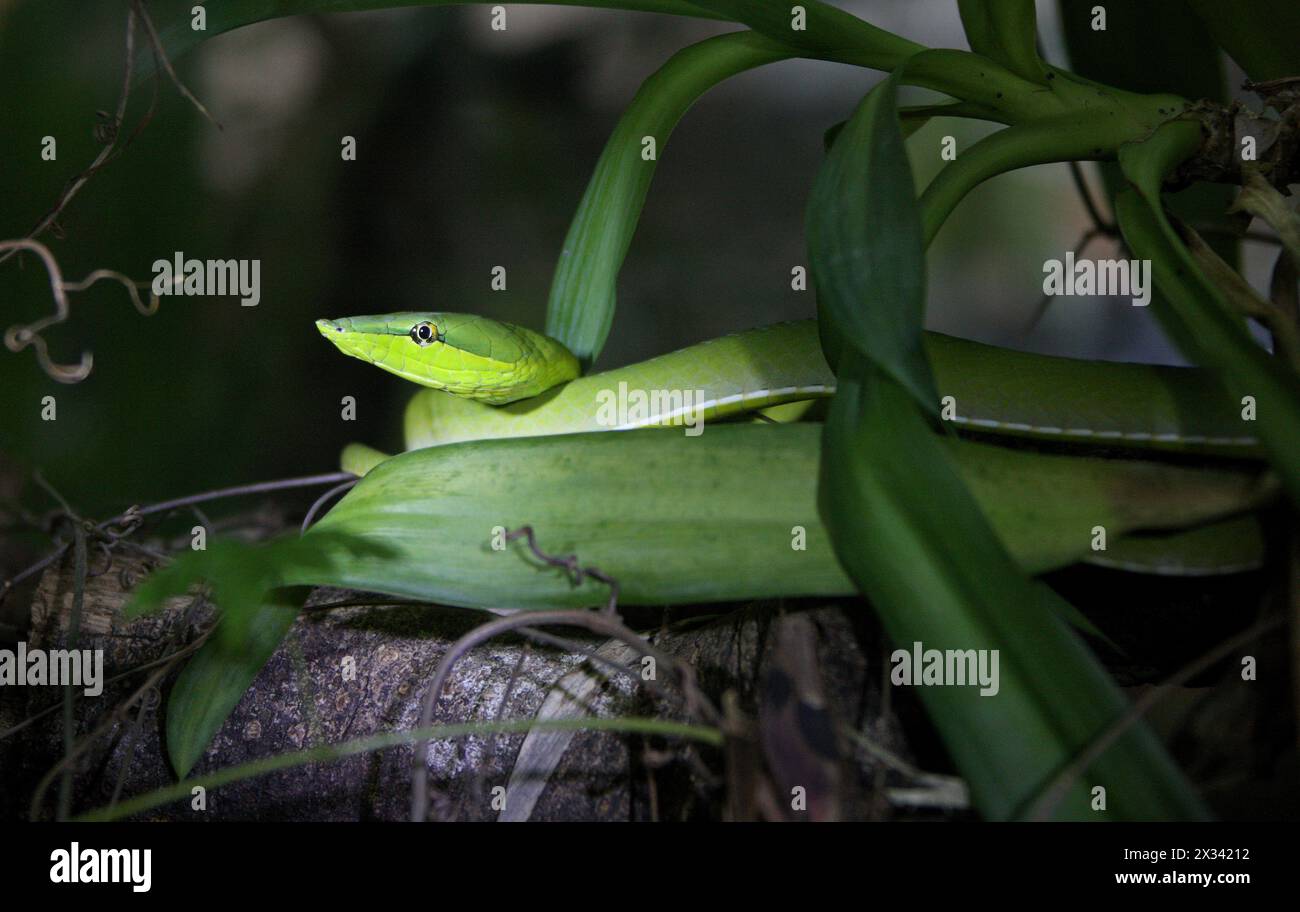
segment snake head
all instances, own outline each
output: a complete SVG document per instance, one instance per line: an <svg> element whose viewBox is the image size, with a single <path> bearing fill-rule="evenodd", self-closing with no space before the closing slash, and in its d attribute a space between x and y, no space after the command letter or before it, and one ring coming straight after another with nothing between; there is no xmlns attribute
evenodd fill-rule
<svg viewBox="0 0 1300 912"><path fill-rule="evenodd" d="M317 330L341 351L416 383L492 404L501 404L534 396L552 386L574 379L578 374L577 360L559 343L529 329L475 315L434 312L403 312L379 315L316 320Z"/></svg>
<svg viewBox="0 0 1300 912"><path fill-rule="evenodd" d="M441 326L441 315L430 313L397 313L382 315L316 320L316 326L319 332L345 354L375 365L417 383L432 385L431 380L437 379L435 352L426 350L445 341Z"/></svg>

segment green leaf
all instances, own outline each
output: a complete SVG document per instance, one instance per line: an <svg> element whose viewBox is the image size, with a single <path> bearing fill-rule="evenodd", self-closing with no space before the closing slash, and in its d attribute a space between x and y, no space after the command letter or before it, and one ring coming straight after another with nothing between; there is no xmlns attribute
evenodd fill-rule
<svg viewBox="0 0 1300 912"><path fill-rule="evenodd" d="M818 289L818 304L825 312L823 340L830 330L841 337L829 344L828 360L835 366L847 345L855 348L909 391L927 413L938 414L939 398L921 340L924 299L924 269L899 268L899 264L924 263L922 226L915 202L912 177L895 104L897 76L891 76L871 90L836 139L819 172L811 194L807 224L812 270Z"/></svg>
<svg viewBox="0 0 1300 912"><path fill-rule="evenodd" d="M1114 555L1091 552L1092 529L1104 526L1111 541L1134 531L1181 530L1257 508L1276 498L1278 487L1260 472L1198 469L1159 462L1096 457L1051 455L991 444L945 439L941 443L980 509L1023 573L1038 574L1080 560ZM1156 554L1150 544L1146 550L1154 567L1162 563L1166 572L1181 564L1193 573L1198 566L1214 566L1204 561L1204 546L1214 540L1223 551L1241 547L1234 564L1264 554L1258 542L1225 541L1234 533L1220 529L1215 534L1201 534L1196 542L1165 538L1163 553Z"/></svg>
<svg viewBox="0 0 1300 912"><path fill-rule="evenodd" d="M810 250L824 320L834 325L823 336L838 341L838 387L825 425L818 499L837 556L881 617L894 642L903 648L991 650L1001 657L1001 686L995 697L971 687L920 687L919 693L986 818L1006 819L1025 809L1056 772L1125 711L1124 698L1061 618L1073 609L1019 572L926 421L936 409L928 367L914 363L921 344L924 262L920 215L893 105L893 78L874 89L836 141L817 179L808 217ZM1101 783L1109 792L1108 819L1202 817L1204 808L1146 727L1134 726L1094 764L1054 810L1059 817L1090 818L1089 787Z"/></svg>
<svg viewBox="0 0 1300 912"><path fill-rule="evenodd" d="M495 551L492 530L531 525L548 554L572 554L618 578L625 604L659 605L803 595L848 595L856 591L837 561L817 508L816 480L822 445L818 425L717 424L695 439L664 429L485 440L427 448L399 455L374 469L302 539L310 544L332 530L393 547L393 557L346 557L283 575L284 582L362 589L462 606L536 609L600 605L608 592L594 581L575 588L563 572L540 565L521 542ZM1091 528L1102 523L1112 538L1141 529L1181 529L1256 507L1263 493L1253 472L1194 469L1151 462L1055 455L958 440L943 440L944 446L1020 567L1034 573L1065 566L1091 553ZM792 527L803 528L805 550L791 549ZM1176 542L1166 549L1171 563L1177 560Z"/></svg>
<svg viewBox="0 0 1300 912"><path fill-rule="evenodd" d="M1026 80L1043 85L1047 84L1046 69L1037 52L1036 13L1033 0L958 0L960 16L972 51L996 61Z"/></svg>
<svg viewBox="0 0 1300 912"><path fill-rule="evenodd" d="M609 596L605 586L591 579L575 587L564 571L541 564L522 541L494 549L504 531L532 525L540 547L552 555L571 555L616 577L626 604L675 604L787 594L847 593L852 589L833 557L817 516L815 493L818 433L812 425L716 424L690 439L675 428L470 441L406 452L376 467L303 537L331 548L327 533L337 532L390 545L397 551L395 558L335 560L323 571L304 570L287 582L360 588L466 607L552 608L598 606ZM806 552L790 547L793 525L806 529Z"/></svg>
<svg viewBox="0 0 1300 912"><path fill-rule="evenodd" d="M232 540L215 540L202 550L187 553L153 574L140 585L124 612L130 618L157 611L167 599L184 594L203 582L209 586L212 601L223 611L218 636L229 646L238 647L247 639L263 594L281 584L285 567L324 569L329 559L316 542L308 543L296 535L260 545ZM383 557L392 553L381 543L374 543L339 534L334 536L335 553Z"/></svg>
<svg viewBox="0 0 1300 912"><path fill-rule="evenodd" d="M280 587L283 577L290 572L325 572L331 560L392 557L395 551L381 542L371 542L335 532L309 542L295 535L262 545L225 540L213 541L206 549L188 553L151 575L139 587L124 612L130 618L157 611L169 597L184 594L204 582L222 613L215 635L201 647L182 672L168 699L167 742L172 765L180 777L186 775L287 633L307 592Z"/></svg>
<svg viewBox="0 0 1300 912"><path fill-rule="evenodd" d="M794 595L848 595L856 590L837 560L817 511L816 482L822 432L816 425L719 424L693 439L665 429L476 441L405 453L376 468L305 536L257 546L214 541L206 552L188 553L141 585L131 611L140 614L203 579L220 595L223 624L183 673L169 703L168 736L173 764L182 772L195 761L287 631L300 596L285 600L283 584L347 587L470 607L539 608L603 604L608 590L592 581L575 588L563 573L540 564L520 542L503 551L492 548L493 530L532 524L545 551L573 555L619 579L625 604L662 604ZM1055 569L1089 554L1092 524L1104 524L1113 538L1135 529L1177 529L1251 509L1259 497L1252 473L1202 470L1144 462L1055 455L946 439L942 444L1019 565L1032 572ZM1169 538L1141 558L1154 564L1183 565L1180 540ZM805 551L790 548L794 526L803 526Z"/></svg>
<svg viewBox="0 0 1300 912"><path fill-rule="evenodd" d="M173 769L180 778L186 777L200 758L213 738L248 690L257 675L290 630L309 590L302 588L283 588L274 590L245 605L247 635L237 643L226 637L216 637L204 644L181 672L169 695L166 719L166 744Z"/></svg>
<svg viewBox="0 0 1300 912"><path fill-rule="evenodd" d="M918 641L925 649L998 650L1001 688L995 696L983 696L973 687L919 687L918 693L970 788L977 807L989 819L1009 819L1025 808L1056 771L1124 712L1128 703L1077 638L1056 615L1061 601L1049 590L1024 578L1010 561L924 420L903 390L887 375L855 363L847 364L825 428L820 505L840 559L880 615L896 646L909 650ZM1098 760L1056 809L1057 817L1076 819L1163 819L1204 817L1204 808L1146 727L1136 725ZM1108 805L1103 813L1090 810L1089 790L1099 784L1107 789Z"/></svg>
<svg viewBox="0 0 1300 912"><path fill-rule="evenodd" d="M1227 3L1222 0L1187 0L1187 4L1206 25L1220 46L1256 81L1265 81L1300 75L1300 5L1292 0L1252 0L1248 3Z"/></svg>
<svg viewBox="0 0 1300 912"><path fill-rule="evenodd" d="M1200 147L1200 126L1194 121L1174 121L1160 128L1147 142L1121 148L1119 162L1131 185L1117 196L1117 215L1127 244L1136 257L1151 260L1155 285L1163 295L1152 303L1167 332L1190 359L1215 370L1235 403L1247 395L1255 398L1258 419L1250 426L1262 441L1293 503L1300 505L1300 380L1278 359L1268 354L1252 338L1241 315L1234 312L1215 286L1209 282L1164 214L1160 193L1165 176Z"/></svg>
<svg viewBox="0 0 1300 912"><path fill-rule="evenodd" d="M723 80L751 68L787 58L794 52L751 33L743 32L715 37L681 50L643 84L607 142L572 221L558 261L548 304L546 333L565 344L588 368L604 345L614 318L617 278L637 224L657 162L675 125L700 96ZM655 140L655 157L647 160L643 155L645 137Z"/></svg>

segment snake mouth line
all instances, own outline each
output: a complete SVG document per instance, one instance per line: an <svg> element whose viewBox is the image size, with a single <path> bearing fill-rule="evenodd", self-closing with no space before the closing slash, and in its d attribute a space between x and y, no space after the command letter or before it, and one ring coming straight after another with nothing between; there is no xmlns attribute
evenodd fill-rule
<svg viewBox="0 0 1300 912"><path fill-rule="evenodd" d="M378 366L382 366L373 356L374 343L365 338L365 334L352 331L341 321L318 319L315 324L320 334L345 354Z"/></svg>
<svg viewBox="0 0 1300 912"><path fill-rule="evenodd" d="M320 319L315 321L318 331L342 353L372 365L411 382L430 388L448 390L449 386L436 380L425 367L415 360L399 353L395 356L389 345L380 345L380 340L388 342L397 336L357 331L348 327L348 320L334 320Z"/></svg>

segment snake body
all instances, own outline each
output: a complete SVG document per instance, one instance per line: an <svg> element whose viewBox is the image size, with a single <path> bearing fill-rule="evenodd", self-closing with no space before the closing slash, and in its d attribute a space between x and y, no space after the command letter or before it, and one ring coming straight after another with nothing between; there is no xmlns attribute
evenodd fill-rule
<svg viewBox="0 0 1300 912"><path fill-rule="evenodd" d="M829 396L835 392L835 378L823 357L815 320L782 323L722 337L628 366L579 378L576 359L560 343L531 330L477 316L439 313L403 313L318 322L321 333L344 352L429 387L413 396L404 417L407 450L477 439L552 435L713 421L778 405ZM962 430L995 436L1026 438L1074 447L1144 450L1259 459L1260 444L1209 374L1200 369L1086 361L1023 353L927 331L924 339L946 418ZM361 472L383 455L369 449L350 450L347 468ZM437 328L428 344L415 338L425 324Z"/></svg>
<svg viewBox="0 0 1300 912"><path fill-rule="evenodd" d="M743 487L722 492L721 479L740 471L761 489L811 483L819 457L819 435L809 426L731 435L715 429L704 444L669 441L683 430L642 428L720 421L760 410L781 423L799 417L804 407L835 392L835 378L823 355L816 320L783 323L721 337L632 365L585 376L565 346L532 330L471 315L406 312L317 322L320 332L340 350L426 387L413 397L405 414L405 447L446 458L417 460L370 478L343 503L394 538L401 538L412 511L429 511L430 523L447 510L471 527L451 534L457 542L500 512L546 523L555 535L574 522L571 544L590 553L630 532L605 529L597 515L569 516L603 482L601 517L627 485L632 500L619 508L629 518L641 516L654 498L630 479L705 471L712 486L706 514L734 532L752 506ZM1200 369L1074 360L1024 353L927 332L923 340L940 398L937 408L964 435L986 438L953 450L965 477L1006 543L1031 573L1094 557L1112 567L1178 575L1235 572L1258 566L1264 550L1258 519L1245 514L1267 496L1267 487L1255 489L1261 446L1211 374ZM1079 553L1075 526L1087 532L1106 510L1123 512L1110 523L1129 532L1103 554ZM783 585L757 586L752 566L746 588L724 592L823 592L811 562L801 562ZM784 442L798 439L800 476L761 481ZM357 443L343 451L343 469L364 476L390 456ZM1043 548L1046 516L1078 511L1059 547ZM643 595L651 600L681 595L682 580L651 574ZM412 526L412 574L426 572L429 529ZM428 579L439 597L478 603L485 581L474 575L471 593ZM1156 456L1221 464L1205 470L1153 464ZM628 447L596 447L604 431L628 431ZM457 444L492 440L521 446L470 453ZM643 554L658 520L637 526L636 554ZM372 586L393 569L386 564L349 582ZM593 459L616 449L618 470L596 468ZM569 448L541 446L546 437L580 435ZM642 562L623 568L628 580L638 579ZM600 566L618 566L622 553L605 556ZM1026 442L1057 455L1022 452ZM733 449L742 440L761 454ZM518 456L536 451L534 468ZM502 506L493 497L517 489ZM724 450L726 464L709 462ZM1096 459L1129 454L1142 459ZM1166 530L1145 538L1141 530Z"/></svg>

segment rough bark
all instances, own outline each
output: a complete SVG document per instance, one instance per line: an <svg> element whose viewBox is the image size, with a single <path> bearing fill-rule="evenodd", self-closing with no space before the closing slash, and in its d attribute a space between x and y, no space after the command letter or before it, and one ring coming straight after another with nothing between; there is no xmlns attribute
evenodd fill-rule
<svg viewBox="0 0 1300 912"><path fill-rule="evenodd" d="M708 613L634 618L658 647L692 663L704 691L729 708L731 738L724 751L607 732L578 732L550 770L557 746L534 732L522 767L515 769L525 734L489 734L431 743L427 759L433 798L431 816L440 819L627 820L810 815L858 819L889 814L881 786L906 784L844 736L850 728L900 758L909 756L897 722L881 705L881 636L858 602L832 602L709 606ZM424 690L450 643L490 616L479 611L373 601L351 607L306 610L209 746L193 775L284 752L415 727ZM660 715L684 719L681 701L584 661L584 656L514 637L491 641L462 659L442 696L434 722L532 718L551 694L547 712L573 711L577 701L599 715ZM325 763L298 766L210 791L203 812L179 801L146 814L149 819L403 820L409 815L412 747L408 745ZM213 611L200 600L174 599L159 615L128 622L120 613L132 586L149 568L118 554L113 571L87 580L79 648L104 648L106 678L156 660L194 639L212 621ZM173 675L100 738L76 766L74 813L107 804L118 787L125 798L175 782L164 748L165 700ZM63 756L61 712L55 711L24 731L1 757L13 795L29 796L38 778ZM70 567L49 569L33 600L30 647L65 647L74 580ZM148 675L143 671L107 687L100 698L78 698L75 715L78 738L95 729ZM553 631L639 671L637 658L618 644L559 629ZM812 780L809 812L790 810L789 777ZM59 688L28 688L27 714L59 702ZM359 594L317 590L308 606L336 603ZM798 703L783 707L773 696L792 678ZM493 787L508 785L505 811L493 806ZM810 714L818 735L830 732L829 747L808 736ZM57 780L44 798L45 817L54 808Z"/></svg>

